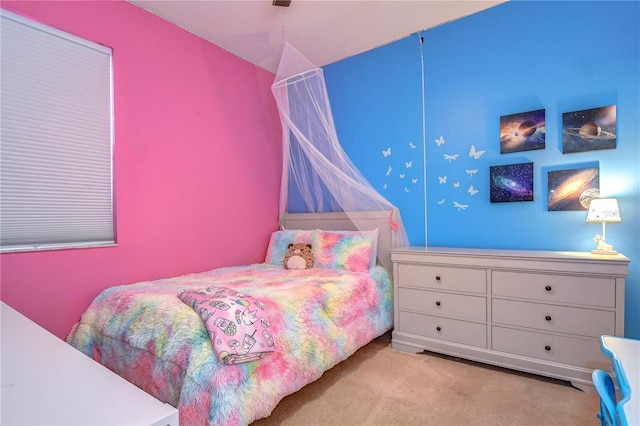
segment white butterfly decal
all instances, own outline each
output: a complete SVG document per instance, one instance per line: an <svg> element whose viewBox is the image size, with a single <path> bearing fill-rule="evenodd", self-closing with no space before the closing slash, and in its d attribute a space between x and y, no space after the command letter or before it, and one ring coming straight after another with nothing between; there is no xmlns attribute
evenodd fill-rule
<svg viewBox="0 0 640 426"><path fill-rule="evenodd" d="M437 202L437 203L441 205L442 204L445 202L445 199L443 199Z"/></svg>
<svg viewBox="0 0 640 426"><path fill-rule="evenodd" d="M415 149L416 148L416 144L415 146L410 140L409 145L409 146L411 149Z"/></svg>
<svg viewBox="0 0 640 426"><path fill-rule="evenodd" d="M388 167L388 169L386 173L386 176L390 176L391 172L392 172L392 168L390 167Z"/></svg>
<svg viewBox="0 0 640 426"><path fill-rule="evenodd" d="M418 181L418 179L417 178L413 178L412 181L412 183L416 184Z"/></svg>
<svg viewBox="0 0 640 426"><path fill-rule="evenodd" d="M405 174L399 174L399 176L402 180L403 179L405 178Z"/></svg>
<svg viewBox="0 0 640 426"><path fill-rule="evenodd" d="M442 184L446 183L447 179L447 176L443 176L445 177L438 177L440 185L441 184Z"/></svg>
<svg viewBox="0 0 640 426"><path fill-rule="evenodd" d="M404 188L405 192L407 192L408 194L409 191L407 187Z"/></svg>
<svg viewBox="0 0 640 426"><path fill-rule="evenodd" d="M456 188L459 188L460 184L459 182L456 182L452 185Z"/></svg>
<svg viewBox="0 0 640 426"><path fill-rule="evenodd" d="M410 162L405 162L406 168L412 168L412 161L408 161Z"/></svg>
<svg viewBox="0 0 640 426"><path fill-rule="evenodd" d="M474 188L472 184L468 189L467 192L471 195L473 196L474 195L478 193L479 191Z"/></svg>
<svg viewBox="0 0 640 426"><path fill-rule="evenodd" d="M479 169L474 169L472 170L466 169L466 173L470 176L472 176L479 171L477 170Z"/></svg>
<svg viewBox="0 0 640 426"><path fill-rule="evenodd" d="M391 154L391 147L388 147L387 150L382 151L383 156L386 157L390 156Z"/></svg>
<svg viewBox="0 0 640 426"><path fill-rule="evenodd" d="M445 141L442 135L441 135L439 139L435 139L435 142L439 148L443 143L444 145Z"/></svg>
<svg viewBox="0 0 640 426"><path fill-rule="evenodd" d="M383 189L387 189L388 185L387 187L387 184L384 184L383 187Z"/></svg>
<svg viewBox="0 0 640 426"><path fill-rule="evenodd" d="M474 145L471 145L470 151L469 152L469 156L474 157L476 160L480 158L485 152L484 150L478 151L476 151L476 149Z"/></svg>
<svg viewBox="0 0 640 426"><path fill-rule="evenodd" d="M467 205L461 204L455 201L453 201L454 207L459 209L457 210L459 211L464 210L469 206Z"/></svg>
<svg viewBox="0 0 640 426"><path fill-rule="evenodd" d="M459 154L457 154L451 155L443 154L446 161L447 159L450 163L452 160L456 160L458 158Z"/></svg>

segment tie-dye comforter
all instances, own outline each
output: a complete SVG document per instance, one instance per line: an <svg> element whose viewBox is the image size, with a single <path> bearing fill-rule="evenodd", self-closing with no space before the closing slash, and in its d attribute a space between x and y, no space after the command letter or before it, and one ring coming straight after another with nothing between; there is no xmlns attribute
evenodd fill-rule
<svg viewBox="0 0 640 426"><path fill-rule="evenodd" d="M267 417L281 399L320 377L324 372L391 328L393 319L392 287L389 272L378 266L369 273L325 269L286 270L274 265L257 264L248 266L231 267L178 277L109 288L96 298L66 339L69 343L157 398L178 408L181 425L246 425L259 418ZM179 292L186 289L207 287L213 285L228 286L259 299L269 312L272 333L277 344L274 352L264 359L235 365L224 365L216 359L208 333L199 315L176 296Z"/></svg>

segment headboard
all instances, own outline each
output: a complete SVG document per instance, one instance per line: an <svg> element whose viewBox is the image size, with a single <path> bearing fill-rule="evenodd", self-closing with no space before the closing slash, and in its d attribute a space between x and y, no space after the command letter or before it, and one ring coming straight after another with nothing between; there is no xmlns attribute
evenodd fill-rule
<svg viewBox="0 0 640 426"><path fill-rule="evenodd" d="M389 212L379 211L350 212L348 217L345 212L309 213L284 213L283 223L284 229L312 229L335 230L343 230L352 231L357 229L349 216L353 217L360 224L364 224L367 230L373 230L378 228L378 238L377 253L379 263L392 272L392 267L390 251L392 247L392 231L389 224Z"/></svg>

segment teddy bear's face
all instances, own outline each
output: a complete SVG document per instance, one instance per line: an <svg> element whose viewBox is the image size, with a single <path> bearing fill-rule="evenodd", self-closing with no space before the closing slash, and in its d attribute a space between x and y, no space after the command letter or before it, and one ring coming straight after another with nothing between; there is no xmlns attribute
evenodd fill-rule
<svg viewBox="0 0 640 426"><path fill-rule="evenodd" d="M314 264L312 249L312 244L296 243L298 244L289 244L283 262L285 269L309 269L313 268Z"/></svg>

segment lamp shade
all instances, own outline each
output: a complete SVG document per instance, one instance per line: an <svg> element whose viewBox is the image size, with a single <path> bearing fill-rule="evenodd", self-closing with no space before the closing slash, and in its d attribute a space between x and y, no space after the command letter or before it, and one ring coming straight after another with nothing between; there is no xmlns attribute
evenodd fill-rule
<svg viewBox="0 0 640 426"><path fill-rule="evenodd" d="M597 198L592 200L591 200L587 217L586 222L621 222L617 199L612 198L606 199L601 199Z"/></svg>

